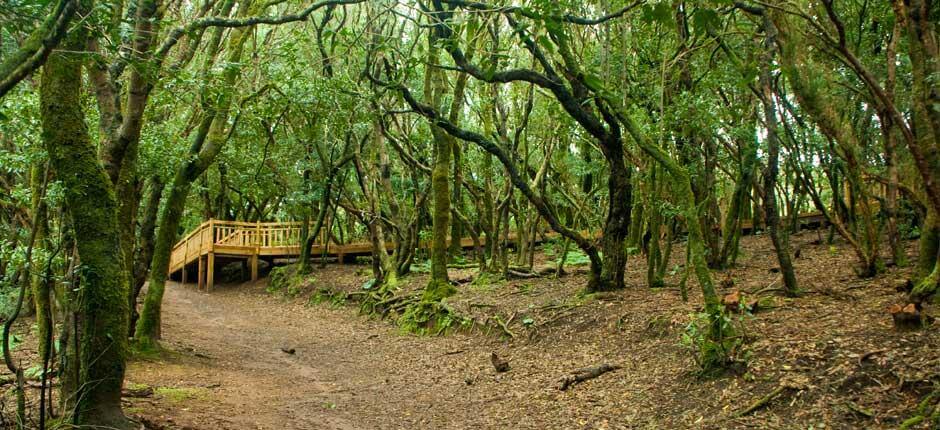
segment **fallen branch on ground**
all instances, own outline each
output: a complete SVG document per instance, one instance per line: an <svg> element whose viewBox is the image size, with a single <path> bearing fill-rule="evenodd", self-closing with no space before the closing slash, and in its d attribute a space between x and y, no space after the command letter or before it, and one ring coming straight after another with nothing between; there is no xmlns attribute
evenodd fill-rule
<svg viewBox="0 0 940 430"><path fill-rule="evenodd" d="M621 366L605 363L597 366L583 368L572 371L570 375L566 375L559 380L559 385L558 389L564 391L572 386L587 380L597 378L605 373L620 369Z"/></svg>
<svg viewBox="0 0 940 430"><path fill-rule="evenodd" d="M747 408L734 414L733 417L736 418L744 416L754 412L766 406L775 398L791 387L780 385L768 394L755 401Z"/></svg>
<svg viewBox="0 0 940 430"><path fill-rule="evenodd" d="M527 279L540 278L541 276L540 274L526 271L526 272L521 271L512 269L508 269L506 273L506 279Z"/></svg>
<svg viewBox="0 0 940 430"><path fill-rule="evenodd" d="M507 321L503 322L501 318L498 315L493 317L493 319L503 331L507 335L511 338L515 338L515 334L508 328L509 324L515 319L516 313L514 312Z"/></svg>

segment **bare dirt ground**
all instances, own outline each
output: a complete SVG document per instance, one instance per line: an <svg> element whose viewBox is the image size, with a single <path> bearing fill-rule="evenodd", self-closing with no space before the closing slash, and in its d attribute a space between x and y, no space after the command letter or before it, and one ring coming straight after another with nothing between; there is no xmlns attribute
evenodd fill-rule
<svg viewBox="0 0 940 430"><path fill-rule="evenodd" d="M802 256L795 261L804 296L788 300L769 290L762 293L770 307L744 319L748 342L747 371L714 379L698 379L690 353L679 343L687 323L702 304L694 280L689 279L690 301L683 302L676 288L682 269L668 276L665 290L645 288L645 266L640 256L630 258L626 291L585 297L577 295L586 281L583 272L562 277L462 284L448 305L473 321L465 331L437 337L402 334L393 320L361 316L355 303L310 303L315 290L358 291L370 274L366 265L331 266L315 271L305 287L289 297L266 291L267 282L222 285L210 294L196 291L194 285L169 285L164 303L163 336L167 352L158 357L139 357L130 364L125 389L148 394L126 399L126 412L155 429L556 429L896 428L914 412L918 402L940 379L940 337L935 326L916 332L896 332L885 309L905 297L894 288L911 270L893 268L873 279L858 279L852 272L853 255L848 247L813 244L815 231L792 237ZM751 292L776 286L774 251L765 237L746 237L737 268L713 274L723 294L736 290ZM602 363L618 364L621 368L561 392L557 380L572 370ZM735 414L782 385L784 390L764 407L739 418ZM498 374L489 361L492 351L509 360L511 371ZM422 287L427 275L406 277L401 295ZM452 271L452 279L467 280L476 270ZM684 250L677 246L671 266L681 267ZM539 255L537 265L551 264L551 251ZM16 354L30 356L29 336ZM28 333L29 321L24 320L20 330Z"/></svg>
<svg viewBox="0 0 940 430"><path fill-rule="evenodd" d="M683 303L676 288L651 291L643 286L645 269L640 257L631 259L627 291L579 299L576 293L584 284L584 275L483 284L464 284L450 303L455 310L474 318L474 329L449 336L425 337L401 334L393 322L360 316L355 305L308 304L308 296L316 289L355 291L369 275L367 266L331 266L313 274L308 287L290 299L265 292L265 282L222 286L210 294L197 292L192 285L171 285L165 300L164 337L172 353L156 361L140 360L130 366L128 385L145 384L156 389L154 397L129 400L128 409L152 425L170 428L295 429L504 428L530 429L723 428L896 428L934 384L940 369L940 337L934 327L918 332L896 332L885 309L904 298L895 288L908 270L894 268L874 279L859 279L852 274L853 254L845 247L814 244L815 232L793 237L802 254L795 264L806 295L797 299L772 298L773 307L746 319L749 364L747 373L703 380L696 377L690 355L678 342L687 323L702 301L690 279L691 301ZM716 281L725 280L722 292L759 290L775 284L773 251L765 237L747 237L738 268L714 274ZM572 369L609 362L623 368L563 391L557 390L557 380ZM787 388L767 406L740 418L734 414L781 385ZM497 374L490 363L491 351L510 360L511 371ZM403 290L421 288L425 275L412 276ZM471 270L452 272L454 279L474 274ZM682 270L668 278L669 286L677 283ZM512 337L495 323L498 316Z"/></svg>

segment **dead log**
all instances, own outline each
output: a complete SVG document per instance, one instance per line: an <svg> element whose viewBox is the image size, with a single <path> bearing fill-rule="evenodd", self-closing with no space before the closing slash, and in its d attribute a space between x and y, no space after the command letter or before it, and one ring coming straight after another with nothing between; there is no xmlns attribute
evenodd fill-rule
<svg viewBox="0 0 940 430"><path fill-rule="evenodd" d="M560 379L558 389L564 391L571 387L584 381L596 378L608 372L620 369L620 366L606 363L596 366L583 368L572 371L570 375L566 375Z"/></svg>
<svg viewBox="0 0 940 430"><path fill-rule="evenodd" d="M910 303L903 306L900 304L891 305L888 310L893 319L895 328L905 330L917 329L922 328L924 324L924 320L920 310L917 305L913 303Z"/></svg>
<svg viewBox="0 0 940 430"><path fill-rule="evenodd" d="M506 273L506 279L529 279L540 278L542 275L533 272L516 270L514 269L509 269Z"/></svg>

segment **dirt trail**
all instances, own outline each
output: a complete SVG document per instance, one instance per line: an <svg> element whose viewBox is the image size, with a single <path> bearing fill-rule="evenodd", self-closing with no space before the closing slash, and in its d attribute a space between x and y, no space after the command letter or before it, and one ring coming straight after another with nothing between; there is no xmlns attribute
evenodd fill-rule
<svg viewBox="0 0 940 430"><path fill-rule="evenodd" d="M431 424L435 427L465 427L474 421L472 417L454 415L454 411L473 411L472 398L456 395L466 383L459 372L445 376L432 364L470 340L461 336L433 340L400 335L388 324L368 320L347 309L330 309L325 306L304 306L263 295L263 283L221 286L211 294L197 292L193 286L169 285L164 299L164 344L179 353L154 361L138 361L131 365L128 378L129 384L145 384L158 389L154 399L133 399L128 410L169 428L346 429L369 428L404 428ZM283 352L281 348L296 349L294 355ZM483 370L484 360L475 360ZM446 404L446 410L434 407Z"/></svg>
<svg viewBox="0 0 940 430"><path fill-rule="evenodd" d="M802 257L796 261L806 295L796 299L766 296L768 308L743 319L749 339L747 373L714 379L696 379L690 353L679 344L692 315L700 310L701 298L691 285L690 302L682 302L678 288L651 290L642 285L646 270L639 258L628 268L629 289L583 298L578 293L586 281L585 275L463 286L448 304L476 321L472 333L435 337L402 335L390 320L372 320L358 314L355 304L332 309L328 304L305 305L305 299L317 288L357 291L369 274L359 266L332 266L316 271L297 299L287 300L265 292L266 282L218 286L210 295L196 291L194 285L169 284L164 302L164 344L173 352L154 360L135 359L128 373L128 389L142 383L157 391L153 396L128 400L126 411L160 428L175 429L706 429L747 428L897 428L932 388L940 371L940 331L895 331L885 309L905 297L895 287L911 270L894 268L873 279L860 279L853 275L850 250L814 243L816 233L793 236L795 246L802 247ZM766 237L746 237L739 267L715 274L722 294L763 290L777 282L775 257ZM563 392L557 389L558 378L575 369L602 363L618 364L622 368ZM747 418L733 414L775 389L781 381L793 381L795 388ZM498 327L488 336L485 313L513 322L514 340L500 340ZM489 360L492 351L510 360L512 371L496 374ZM422 288L427 275L410 276L401 294ZM671 265L679 268L684 252L676 250ZM676 271L667 282L676 286L682 271ZM453 273L453 280L468 274Z"/></svg>

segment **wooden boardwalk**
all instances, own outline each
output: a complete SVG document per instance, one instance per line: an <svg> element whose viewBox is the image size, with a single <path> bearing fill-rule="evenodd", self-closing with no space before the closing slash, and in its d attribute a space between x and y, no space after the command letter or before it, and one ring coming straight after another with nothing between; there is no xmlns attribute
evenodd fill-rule
<svg viewBox="0 0 940 430"><path fill-rule="evenodd" d="M269 260L295 258L300 255L300 242L301 222L241 222L210 219L193 230L175 245L170 258L169 272L171 276L179 272L181 281L185 284L192 269L196 269L198 289L212 290L217 259L224 262L235 261L246 261L249 267L251 279L257 280L260 259ZM327 240L326 232L321 230L321 235L313 245L311 255L336 258L339 263L356 256L372 255L372 243L368 241L340 244ZM821 225L824 219L818 211L799 215L801 225ZM461 238L462 248L473 248L473 242L471 238ZM741 229L746 232L752 229L751 220L743 220ZM515 241L516 235L511 233L508 239L511 243ZM389 241L388 246L390 251L394 249L395 244ZM545 237L555 237L558 233L551 232ZM485 243L486 237L480 237L481 244ZM428 246L422 242L421 247Z"/></svg>
<svg viewBox="0 0 940 430"><path fill-rule="evenodd" d="M211 219L205 222L189 233L174 246L170 257L169 274L172 276L178 272L183 283L189 281L188 276L192 270L196 269L198 289L212 290L217 260L228 261L246 261L249 267L251 279L258 279L259 259L267 260L297 258L300 254L300 242L301 222L258 222L254 223ZM340 264L357 256L367 256L372 254L372 242L362 241L343 244L327 241L326 231L322 231L320 236L312 247L311 256L324 256L337 259ZM462 248L473 248L473 242L471 238L461 238ZM390 251L394 249L395 244L391 242L386 244ZM509 240L514 242L516 235L510 234ZM480 237L481 244L485 243L486 238ZM422 242L422 247L428 246Z"/></svg>

